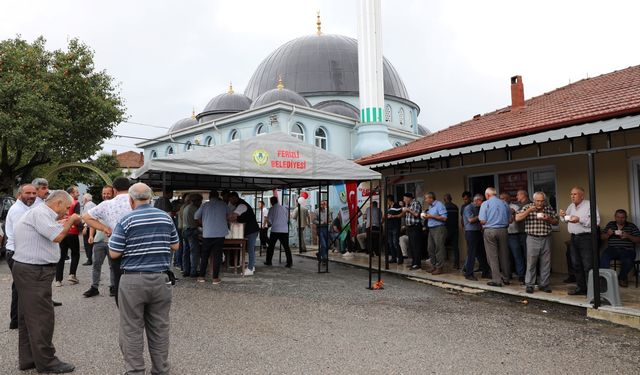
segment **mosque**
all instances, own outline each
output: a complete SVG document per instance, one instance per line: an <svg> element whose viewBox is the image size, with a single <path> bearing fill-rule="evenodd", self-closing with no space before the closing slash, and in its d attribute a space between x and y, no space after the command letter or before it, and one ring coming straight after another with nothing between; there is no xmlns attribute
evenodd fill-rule
<svg viewBox="0 0 640 375"><path fill-rule="evenodd" d="M136 145L143 149L146 160L189 151L199 147L211 147L272 132L285 132L306 142L348 159L354 159L362 155L354 153L358 140L357 125L375 120L387 127L388 145L395 148L429 133L417 120L420 109L411 99L399 74L387 59L383 59L384 110L378 116L360 108L358 58L358 41L351 37L322 33L319 14L316 24L316 33L289 41L268 55L257 67L243 93L236 92L230 83L227 92L213 97L201 112L175 122L166 134Z"/></svg>

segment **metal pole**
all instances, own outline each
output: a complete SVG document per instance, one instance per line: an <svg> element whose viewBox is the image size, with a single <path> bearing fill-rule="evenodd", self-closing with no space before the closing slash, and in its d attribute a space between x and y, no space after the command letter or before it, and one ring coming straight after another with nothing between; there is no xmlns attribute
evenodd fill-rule
<svg viewBox="0 0 640 375"><path fill-rule="evenodd" d="M590 200L591 240L592 240L593 284L594 296L593 305L596 310L601 305L600 292L599 260L598 238L599 234L597 228L597 204L596 197L595 174L595 165L594 156L595 152L588 153L588 169Z"/></svg>
<svg viewBox="0 0 640 375"><path fill-rule="evenodd" d="M378 259L378 276L377 278L378 284L381 280L382 258L383 243L382 245L382 227L381 229L382 221L382 208L380 207L383 203L382 193L380 183L378 183L377 189L379 197L379 215L378 238L378 242L377 247L379 252ZM384 256L387 258L387 255Z"/></svg>
<svg viewBox="0 0 640 375"><path fill-rule="evenodd" d="M302 254L302 248L303 234L301 230L302 216L302 205L298 202L298 213L297 217L298 221L298 244L299 254ZM298 200L300 199L300 192L301 192L300 188L298 188Z"/></svg>
<svg viewBox="0 0 640 375"><path fill-rule="evenodd" d="M380 202L384 202L384 207L383 216L385 219L385 233L386 243L384 243L385 255L385 270L389 270L389 242L388 217L387 219L388 211L387 200L386 196L388 195L388 177L385 177L384 182L384 194L381 194Z"/></svg>
<svg viewBox="0 0 640 375"><path fill-rule="evenodd" d="M367 226L365 229L365 233L367 234L367 248L369 255L369 265L368 269L369 283L369 289L372 289L372 275L373 271L372 267L373 255L372 243L373 245L372 234L372 206L373 200L371 199L370 204L368 209ZM373 193L372 188L372 182L373 181L369 180L369 198L371 198Z"/></svg>

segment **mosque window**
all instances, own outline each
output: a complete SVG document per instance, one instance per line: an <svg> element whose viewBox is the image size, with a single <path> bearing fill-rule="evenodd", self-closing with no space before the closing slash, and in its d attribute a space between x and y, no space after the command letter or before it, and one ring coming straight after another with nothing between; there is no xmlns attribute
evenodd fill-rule
<svg viewBox="0 0 640 375"><path fill-rule="evenodd" d="M263 123L259 123L256 128L256 135L266 134L267 133L267 129L265 125Z"/></svg>
<svg viewBox="0 0 640 375"><path fill-rule="evenodd" d="M232 142L240 139L240 135L237 129L233 129L235 130L232 130L229 137Z"/></svg>
<svg viewBox="0 0 640 375"><path fill-rule="evenodd" d="M413 114L413 112L412 110L410 114L411 118L411 127L414 128L415 128L415 124L416 126Z"/></svg>
<svg viewBox="0 0 640 375"><path fill-rule="evenodd" d="M391 106L387 104L386 106L385 104L385 119L384 117L385 122L391 122L392 120L392 111Z"/></svg>
<svg viewBox="0 0 640 375"><path fill-rule="evenodd" d="M215 144L212 136L207 136L205 139L205 145L208 147L213 146Z"/></svg>
<svg viewBox="0 0 640 375"><path fill-rule="evenodd" d="M305 136L303 126L302 128L302 124L298 123L297 123L292 126L292 128L290 134L291 135L303 141L305 140Z"/></svg>
<svg viewBox="0 0 640 375"><path fill-rule="evenodd" d="M152 150L150 154L150 158L152 159L156 159L157 157L157 152L154 150Z"/></svg>
<svg viewBox="0 0 640 375"><path fill-rule="evenodd" d="M194 146L193 146L192 142L188 141L187 142L185 145L185 151L189 151L193 150Z"/></svg>
<svg viewBox="0 0 640 375"><path fill-rule="evenodd" d="M168 146L166 150L166 155L172 155L174 154L174 150L172 146Z"/></svg>
<svg viewBox="0 0 640 375"><path fill-rule="evenodd" d="M318 128L315 132L315 145L320 148L327 150L327 135L325 130L321 128Z"/></svg>
<svg viewBox="0 0 640 375"><path fill-rule="evenodd" d="M394 144L395 147L398 147L402 145L403 144L399 141L396 141Z"/></svg>
<svg viewBox="0 0 640 375"><path fill-rule="evenodd" d="M399 124L402 126L404 126L405 122L405 113L403 108L400 108L398 115L399 115Z"/></svg>

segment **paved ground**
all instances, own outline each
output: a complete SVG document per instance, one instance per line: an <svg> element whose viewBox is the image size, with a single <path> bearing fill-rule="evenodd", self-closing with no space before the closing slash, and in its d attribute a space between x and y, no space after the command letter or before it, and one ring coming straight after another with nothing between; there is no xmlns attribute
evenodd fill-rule
<svg viewBox="0 0 640 375"><path fill-rule="evenodd" d="M640 332L586 319L583 310L533 302L525 306L517 300L490 294L477 295L453 294L441 289L386 274L384 291L366 290L366 271L332 264L330 274L316 274L314 261L294 256L294 268L289 270L279 266L258 268L255 277L241 278L226 274L221 285L197 284L192 280L181 280L173 295L170 361L173 374L229 374L336 373L353 374L376 373L411 374L442 373L638 373L640 366ZM107 288L101 287L102 295L89 299L81 297L89 284L89 267L80 266L80 285L55 288L53 297L65 305L56 309L56 328L54 341L60 357L75 364L77 374L117 374L122 372L122 362L117 341L118 313L112 298L105 296ZM17 330L8 331L10 276L6 263L0 261L0 374L22 373L17 370Z"/></svg>

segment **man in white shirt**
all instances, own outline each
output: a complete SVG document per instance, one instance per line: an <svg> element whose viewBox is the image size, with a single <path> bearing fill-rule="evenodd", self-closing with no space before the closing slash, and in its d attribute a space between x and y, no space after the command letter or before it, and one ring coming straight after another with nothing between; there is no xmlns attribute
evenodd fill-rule
<svg viewBox="0 0 640 375"><path fill-rule="evenodd" d="M285 250L286 258L286 263L285 267L291 268L292 264L292 255L289 246L289 230L288 226L289 210L285 207L278 203L278 198L274 196L269 199L272 206L269 210L267 217L271 227L271 235L270 235L266 258L264 264L268 266L272 266L272 261L275 245L278 240L280 243Z"/></svg>
<svg viewBox="0 0 640 375"><path fill-rule="evenodd" d="M41 178L35 178L31 183L36 190L37 197L36 198L33 205L34 207L42 204L49 194L48 183L47 179Z"/></svg>
<svg viewBox="0 0 640 375"><path fill-rule="evenodd" d="M13 230L14 226L19 220L33 205L36 198L36 189L30 184L26 184L19 187L18 192L18 200L12 205L7 214L5 226L7 241L5 245L6 249L6 261L11 271L13 267L13 258L15 247L15 238ZM18 297L15 282L12 282L12 291L10 313L10 329L18 329Z"/></svg>
<svg viewBox="0 0 640 375"><path fill-rule="evenodd" d="M590 201L584 199L585 192L583 188L575 186L571 191L570 195L572 203L569 206L566 211L561 209L560 214L561 220L567 223L567 228L571 236L571 258L573 265L577 285L576 289L568 292L569 295L587 295L587 287L586 282L589 272L593 267L593 252L591 236L591 220ZM596 222L598 226L600 222L599 213L596 207Z"/></svg>

